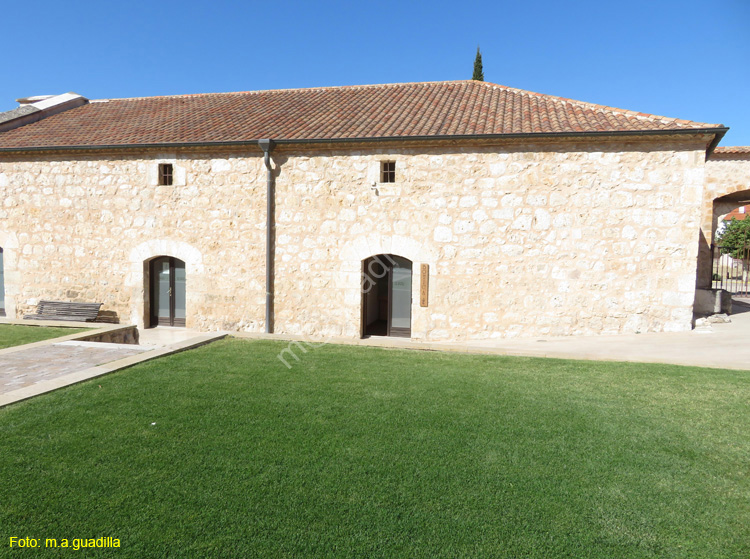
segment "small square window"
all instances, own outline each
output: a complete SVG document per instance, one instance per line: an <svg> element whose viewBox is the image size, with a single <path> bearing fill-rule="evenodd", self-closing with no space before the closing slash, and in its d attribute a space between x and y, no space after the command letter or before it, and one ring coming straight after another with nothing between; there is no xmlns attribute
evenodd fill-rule
<svg viewBox="0 0 750 559"><path fill-rule="evenodd" d="M381 183L395 183L395 161L382 161L381 164Z"/></svg>
<svg viewBox="0 0 750 559"><path fill-rule="evenodd" d="M173 164L159 164L159 185L173 185Z"/></svg>

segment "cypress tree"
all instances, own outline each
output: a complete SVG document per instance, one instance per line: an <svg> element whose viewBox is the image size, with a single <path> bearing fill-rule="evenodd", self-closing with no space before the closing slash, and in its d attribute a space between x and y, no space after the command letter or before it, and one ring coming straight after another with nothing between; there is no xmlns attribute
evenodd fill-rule
<svg viewBox="0 0 750 559"><path fill-rule="evenodd" d="M480 81L484 81L483 69L482 62L482 58L479 47L477 49L477 53L475 58L474 65L472 80Z"/></svg>

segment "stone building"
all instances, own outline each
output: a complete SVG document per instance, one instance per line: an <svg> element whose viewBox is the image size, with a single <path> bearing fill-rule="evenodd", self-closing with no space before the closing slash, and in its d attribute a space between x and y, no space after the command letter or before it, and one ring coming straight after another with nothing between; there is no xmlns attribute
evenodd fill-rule
<svg viewBox="0 0 750 559"><path fill-rule="evenodd" d="M715 200L730 188L748 188L750 157L714 149L727 129L723 126L655 116L539 94L482 82L460 81L101 100L89 100L74 94L27 100L17 109L0 115L0 248L2 308L9 317L20 317L42 299L101 302L106 315L144 327L168 326L326 336L392 335L424 340L471 340L507 337L688 330L692 320L699 258L710 240ZM749 172L735 182L738 165Z"/></svg>

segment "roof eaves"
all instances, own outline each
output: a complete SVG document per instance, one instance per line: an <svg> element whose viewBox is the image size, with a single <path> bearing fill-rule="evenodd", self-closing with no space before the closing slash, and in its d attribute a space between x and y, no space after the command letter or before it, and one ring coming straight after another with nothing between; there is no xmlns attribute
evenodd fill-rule
<svg viewBox="0 0 750 559"><path fill-rule="evenodd" d="M723 131L715 133L714 138L710 143L707 148L706 155L706 160L708 160L718 145L721 140L729 129L728 127L723 127Z"/></svg>
<svg viewBox="0 0 750 559"><path fill-rule="evenodd" d="M711 128L689 128L646 130L600 131L560 132L531 132L496 134L432 135L376 137L273 139L277 145L333 144L358 143L434 141L496 140L501 139L548 139L557 138L561 139L595 137L622 137L712 134L716 136L709 146L715 146L729 129L728 127L713 127ZM96 145L78 145L19 147L0 147L0 153L32 152L81 151L180 148L257 146L258 138L249 140L143 143Z"/></svg>

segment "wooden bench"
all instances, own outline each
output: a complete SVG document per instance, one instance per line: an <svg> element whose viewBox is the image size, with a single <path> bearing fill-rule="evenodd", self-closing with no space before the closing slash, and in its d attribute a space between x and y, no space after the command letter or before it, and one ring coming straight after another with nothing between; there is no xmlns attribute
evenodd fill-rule
<svg viewBox="0 0 750 559"><path fill-rule="evenodd" d="M49 320L72 321L86 322L93 321L97 318L102 303L78 303L43 300L38 303L35 314L26 315L22 318L30 320Z"/></svg>

